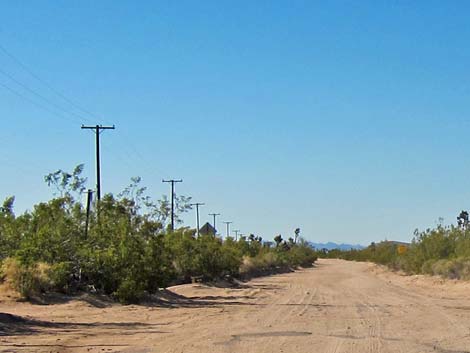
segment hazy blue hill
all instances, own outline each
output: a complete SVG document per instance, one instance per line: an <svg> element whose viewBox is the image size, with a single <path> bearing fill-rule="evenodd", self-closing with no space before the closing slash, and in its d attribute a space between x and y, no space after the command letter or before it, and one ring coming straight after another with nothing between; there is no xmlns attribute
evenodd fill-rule
<svg viewBox="0 0 470 353"><path fill-rule="evenodd" d="M365 246L357 244L348 244L342 243L340 244L332 242L322 243L318 243L310 242L309 244L313 247L318 250L323 249L325 248L329 250L336 249L344 250L357 249L361 249L365 248Z"/></svg>

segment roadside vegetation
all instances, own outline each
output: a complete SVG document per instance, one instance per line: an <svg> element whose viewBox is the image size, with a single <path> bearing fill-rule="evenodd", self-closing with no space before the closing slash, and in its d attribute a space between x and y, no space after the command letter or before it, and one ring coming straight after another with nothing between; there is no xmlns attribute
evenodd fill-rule
<svg viewBox="0 0 470 353"><path fill-rule="evenodd" d="M316 259L315 252L299 236L299 228L288 241L277 235L273 242L264 242L262 238L252 235L235 240L207 234L197 237L195 229L184 227L178 215L191 209L189 197L176 197L177 214L176 221L181 226L172 232L168 226L170 215L170 201L166 198L154 202L146 193L146 189L140 185L140 178L133 178L131 184L118 195L106 194L99 203L94 203L89 215L88 231L86 203L81 203L86 181L82 176L83 166L79 165L70 173L60 170L45 177L45 181L55 192L55 198L35 205L32 210L18 216L13 212L14 198L10 197L5 200L0 210L0 281L16 290L26 299L48 292L58 292L69 294L85 291L110 295L124 303L137 302L144 297L172 284L186 283L195 278L209 281L230 277L245 278L302 266L311 266Z"/></svg>
<svg viewBox="0 0 470 353"><path fill-rule="evenodd" d="M410 244L388 241L370 244L366 249L345 251L333 250L329 251L323 250L317 250L318 257L331 258L338 258L357 261L369 261L384 265L394 270L400 270L410 274L421 274L438 275L445 278L470 280L470 230L467 222L459 222L458 226L447 226L439 225L433 229L428 229L421 232L415 231L414 238Z"/></svg>

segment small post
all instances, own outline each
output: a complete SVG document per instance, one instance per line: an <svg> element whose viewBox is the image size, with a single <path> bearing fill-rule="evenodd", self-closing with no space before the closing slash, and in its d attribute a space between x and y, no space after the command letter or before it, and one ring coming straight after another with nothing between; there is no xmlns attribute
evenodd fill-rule
<svg viewBox="0 0 470 353"><path fill-rule="evenodd" d="M90 189L88 189L87 194L87 198L86 215L85 234L85 238L89 237L88 236L89 218L91 206L92 198L93 191Z"/></svg>

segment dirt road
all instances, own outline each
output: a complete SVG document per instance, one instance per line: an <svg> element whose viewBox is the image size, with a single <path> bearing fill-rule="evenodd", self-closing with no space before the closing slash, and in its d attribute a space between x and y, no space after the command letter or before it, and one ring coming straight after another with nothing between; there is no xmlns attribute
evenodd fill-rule
<svg viewBox="0 0 470 353"><path fill-rule="evenodd" d="M265 353L280 352L291 353L312 352L326 353L357 352L421 353L425 352L454 353L470 352L470 284L440 281L436 278L406 277L380 270L374 265L333 260L321 260L317 267L292 273L256 279L239 288L224 288L193 285L174 287L164 295L158 305L122 306L87 297L52 305L32 305L28 303L0 302L0 312L14 315L0 314L0 352L10 352L221 352Z"/></svg>

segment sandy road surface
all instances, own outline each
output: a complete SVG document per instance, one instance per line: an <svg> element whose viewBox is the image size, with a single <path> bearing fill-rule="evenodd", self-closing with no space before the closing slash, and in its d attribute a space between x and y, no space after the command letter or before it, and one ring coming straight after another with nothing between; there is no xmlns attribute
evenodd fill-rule
<svg viewBox="0 0 470 353"><path fill-rule="evenodd" d="M470 285L466 283L443 282L433 278L405 277L383 271L372 265L334 260L321 260L316 268L254 280L239 288L221 288L198 285L173 287L160 305L134 306L122 306L85 298L52 305L33 305L25 303L0 302L0 313L10 313L18 316L0 315L0 351L5 352L182 352L255 352L260 353L283 352L319 352L330 353L349 352L366 353L370 352L411 353L425 352L454 353L470 352Z"/></svg>

